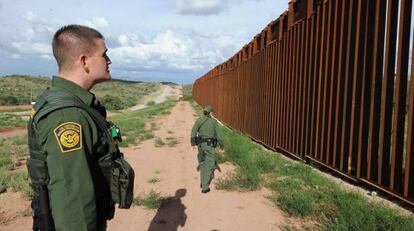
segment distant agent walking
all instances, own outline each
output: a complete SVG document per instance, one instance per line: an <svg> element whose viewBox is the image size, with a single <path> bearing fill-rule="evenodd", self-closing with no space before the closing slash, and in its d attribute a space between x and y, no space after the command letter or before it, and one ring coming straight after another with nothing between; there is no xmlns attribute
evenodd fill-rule
<svg viewBox="0 0 414 231"><path fill-rule="evenodd" d="M124 159L122 154L118 148L118 144L121 140L119 129L113 124L106 120L106 110L89 90L96 84L111 79L109 68L111 61L107 55L107 49L102 34L94 29L79 25L69 25L61 28L55 33L52 44L53 52L59 68L58 76L54 76L52 80L52 86L44 91L33 106L31 115L28 125L28 139L30 157L28 161L28 171L32 182L34 194L32 203L33 215L33 230L83 230L106 230L107 220L113 219L116 202L120 208L129 208L133 198L134 171Z"/></svg>
<svg viewBox="0 0 414 231"><path fill-rule="evenodd" d="M210 190L209 186L214 175L214 171L216 167L216 158L215 149L218 144L222 150L224 147L224 143L216 120L212 118L211 113L213 111L212 106L208 105L203 108L203 116L196 120L196 121L192 128L191 135L191 145L193 146L198 145L198 161L200 169L200 177L202 193L208 193Z"/></svg>

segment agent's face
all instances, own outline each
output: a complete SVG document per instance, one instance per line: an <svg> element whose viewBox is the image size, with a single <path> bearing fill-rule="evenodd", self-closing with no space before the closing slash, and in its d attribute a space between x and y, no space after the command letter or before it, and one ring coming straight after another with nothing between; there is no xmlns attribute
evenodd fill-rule
<svg viewBox="0 0 414 231"><path fill-rule="evenodd" d="M112 79L111 78L111 73L110 75L109 65L112 63L110 59L107 55L107 49L104 40L100 39L96 39L95 42L97 48L94 53L90 56L90 75L94 82L97 83Z"/></svg>

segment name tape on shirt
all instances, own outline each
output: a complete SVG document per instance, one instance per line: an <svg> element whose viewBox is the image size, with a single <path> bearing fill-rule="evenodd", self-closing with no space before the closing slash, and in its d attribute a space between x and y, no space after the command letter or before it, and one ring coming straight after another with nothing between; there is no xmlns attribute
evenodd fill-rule
<svg viewBox="0 0 414 231"><path fill-rule="evenodd" d="M73 122L69 122L61 124L54 129L54 133L58 143L63 154L64 153L65 153L81 149L82 147L82 132L81 125Z"/></svg>

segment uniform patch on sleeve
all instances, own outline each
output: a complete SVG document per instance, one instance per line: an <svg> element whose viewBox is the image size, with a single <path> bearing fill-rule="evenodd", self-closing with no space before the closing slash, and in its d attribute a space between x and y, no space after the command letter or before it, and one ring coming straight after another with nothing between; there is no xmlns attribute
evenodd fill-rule
<svg viewBox="0 0 414 231"><path fill-rule="evenodd" d="M82 132L81 125L73 122L69 122L61 124L54 129L54 133L58 143L63 154L64 153L65 153L81 149L82 147Z"/></svg>

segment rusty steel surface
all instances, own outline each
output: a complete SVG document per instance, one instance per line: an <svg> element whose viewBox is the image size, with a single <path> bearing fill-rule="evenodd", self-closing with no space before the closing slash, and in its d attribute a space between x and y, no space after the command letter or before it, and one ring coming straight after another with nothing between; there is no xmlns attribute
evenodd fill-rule
<svg viewBox="0 0 414 231"><path fill-rule="evenodd" d="M215 116L227 125L246 134L265 146L302 160L307 159L358 182L369 185L410 204L414 205L414 87L412 67L414 63L409 53L413 46L411 26L412 16L412 0L302 0L290 2L287 11L271 22L247 44L227 61L213 68L194 83L193 98L201 105L211 104L215 110Z"/></svg>

